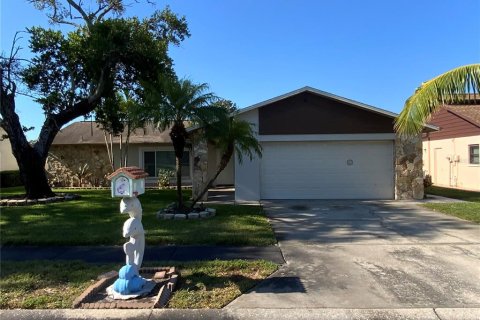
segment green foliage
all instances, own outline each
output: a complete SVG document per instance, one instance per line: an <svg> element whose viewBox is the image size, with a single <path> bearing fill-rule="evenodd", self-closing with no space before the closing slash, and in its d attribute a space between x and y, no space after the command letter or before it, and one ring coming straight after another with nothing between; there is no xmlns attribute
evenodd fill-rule
<svg viewBox="0 0 480 320"><path fill-rule="evenodd" d="M480 94L480 64L473 64L456 68L436 77L422 84L410 98L408 98L402 111L395 121L395 128L400 134L407 135L414 135L420 133L432 114L444 105L448 104L463 103L467 102L476 94Z"/></svg>
<svg viewBox="0 0 480 320"><path fill-rule="evenodd" d="M151 18L141 21L137 18L119 19L109 19L96 22L89 28L82 27L65 35L58 31L36 27L29 29L31 35L30 48L35 55L31 64L24 70L24 80L30 89L37 92L42 96L38 99L47 113L56 112L67 109L80 100L88 97L96 90L100 90L103 101L115 98L116 91L127 90L141 95L140 80L148 80L158 76L172 75L172 62L167 53L169 43L177 44L189 34L185 19L176 17L168 8L162 12L155 13Z"/></svg>
<svg viewBox="0 0 480 320"><path fill-rule="evenodd" d="M0 187L5 188L11 187L22 186L23 184L20 176L20 172L17 170L14 170L10 171L0 171Z"/></svg>
<svg viewBox="0 0 480 320"><path fill-rule="evenodd" d="M200 84L195 84L187 79L178 80L176 77L166 78L159 75L154 82L142 82L147 91L146 101L146 105L149 115L160 130L165 130L170 127L170 135L177 160L176 171L177 179L176 183L177 187L177 200L179 209L183 207L183 202L181 190L181 161L188 136L185 125L187 121L192 125L199 125L204 126L227 118L227 110L213 104L218 98L212 93L208 91L208 85L204 83Z"/></svg>
<svg viewBox="0 0 480 320"><path fill-rule="evenodd" d="M221 99L215 103L215 106L222 108L228 112L229 118L225 119L205 125L205 132L207 139L225 154L235 149L239 162L242 163L244 155L247 155L251 162L255 154L261 157L262 153L262 148L255 136L253 125L247 121L241 120L236 116L237 108L235 104L229 100Z"/></svg>
<svg viewBox="0 0 480 320"><path fill-rule="evenodd" d="M158 184L160 188L166 187L170 186L170 180L175 176L175 172L173 170L165 169L160 169L158 173Z"/></svg>
<svg viewBox="0 0 480 320"><path fill-rule="evenodd" d="M432 186L433 184L432 180L432 176L427 174L424 178L424 183L423 181L424 187L424 188L428 188Z"/></svg>

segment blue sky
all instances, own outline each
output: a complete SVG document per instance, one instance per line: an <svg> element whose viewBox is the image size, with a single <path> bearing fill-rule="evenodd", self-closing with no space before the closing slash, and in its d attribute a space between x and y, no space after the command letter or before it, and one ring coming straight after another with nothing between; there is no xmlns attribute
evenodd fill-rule
<svg viewBox="0 0 480 320"><path fill-rule="evenodd" d="M170 54L174 61L177 74L181 77L185 76L196 82L206 82L217 95L235 101L239 107L245 107L299 88L306 85L394 112L400 112L405 101L422 82L457 66L480 62L480 0L410 0L406 1L288 0L187 0L167 1L157 1L156 8L162 9L168 3L174 12L186 16L192 36L184 41L179 48L171 48ZM1 51L9 50L14 32L35 25L48 26L46 16L24 0L1 0ZM23 124L37 128L28 134L28 139L35 139L44 119L40 108L26 98L18 97L17 108ZM127 15L148 16L155 8L145 2L128 8ZM27 57L28 48L21 53Z"/></svg>

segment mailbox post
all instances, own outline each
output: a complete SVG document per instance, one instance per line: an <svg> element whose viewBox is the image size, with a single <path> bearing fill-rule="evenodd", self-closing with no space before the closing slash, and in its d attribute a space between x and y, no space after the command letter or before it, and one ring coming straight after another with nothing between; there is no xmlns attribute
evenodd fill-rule
<svg viewBox="0 0 480 320"><path fill-rule="evenodd" d="M126 257L126 264L119 270L119 279L116 280L113 286L113 291L122 296L129 296L144 293L146 289L147 280L140 277L139 272L143 259L145 244L145 232L141 221L142 217L142 208L139 200L137 197L145 192L145 178L149 175L138 167L124 167L117 170L107 177L111 182L111 196L122 198L120 202L120 213L124 214L128 213L130 218L126 220L123 226L123 236L130 239L123 246Z"/></svg>

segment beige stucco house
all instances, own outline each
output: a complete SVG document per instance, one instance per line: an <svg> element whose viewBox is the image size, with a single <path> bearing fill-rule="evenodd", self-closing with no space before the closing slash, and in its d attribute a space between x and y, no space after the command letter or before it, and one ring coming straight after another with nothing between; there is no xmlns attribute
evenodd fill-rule
<svg viewBox="0 0 480 320"><path fill-rule="evenodd" d="M47 160L46 169L53 185L60 186L108 186L109 181L105 178L120 166L120 136L112 138L113 145L114 167L112 168L107 151L104 132L95 122L87 121L73 123L62 129L55 138L50 149L49 156ZM136 129L131 135L128 150L128 166L136 166L145 170L150 175L146 180L148 186L158 186L158 173L160 169L175 169L174 151L168 130L161 132L152 125L148 125L144 128ZM192 184L194 157L192 151L192 143L189 141L185 150L182 166L182 184L188 186ZM221 154L212 146L208 144L210 165L207 178L214 173L215 166L219 161ZM229 165L225 171L217 178L216 184L233 184L233 165ZM175 179L171 178L171 184L175 184ZM125 145L123 145L123 153L125 153Z"/></svg>
<svg viewBox="0 0 480 320"><path fill-rule="evenodd" d="M13 156L10 142L8 138L3 139L2 137L6 134L4 130L0 127L0 171L3 171L18 170L18 166L15 157Z"/></svg>
<svg viewBox="0 0 480 320"><path fill-rule="evenodd" d="M463 105L450 105L442 107L432 118L430 123L441 128L438 132L425 133L423 137L424 169L426 174L431 175L433 184L438 186L463 189L468 190L480 191L480 167L479 156L480 134L480 101L476 100L477 104Z"/></svg>

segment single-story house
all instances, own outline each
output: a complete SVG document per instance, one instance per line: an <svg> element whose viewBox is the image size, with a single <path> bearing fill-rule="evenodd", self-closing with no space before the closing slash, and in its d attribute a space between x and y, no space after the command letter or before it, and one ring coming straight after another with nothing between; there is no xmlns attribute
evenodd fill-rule
<svg viewBox="0 0 480 320"><path fill-rule="evenodd" d="M425 173L431 175L433 184L439 186L462 189L480 191L480 163L479 159L480 131L480 99L476 99L469 104L453 105L446 105L433 115L429 123L439 127L440 131L424 133L423 138L424 167Z"/></svg>
<svg viewBox="0 0 480 320"><path fill-rule="evenodd" d="M394 119L397 114L309 87L299 89L240 110L238 117L255 125L257 137L263 148L263 156L250 162L235 163L235 197L237 201L255 201L263 199L400 199L423 198L422 142L421 135L409 138L403 138L396 134L394 128ZM423 131L435 131L436 127L427 125Z"/></svg>
<svg viewBox="0 0 480 320"><path fill-rule="evenodd" d="M114 165L113 169L108 156L105 133L94 121L81 121L70 124L61 130L55 138L50 149L46 167L51 183L56 186L109 186L109 181L105 178L120 166L120 137L116 136L112 138ZM146 186L158 186L158 173L160 169L175 169L175 159L173 146L169 134L169 130L160 131L150 124L142 128L134 130L130 137L128 149L128 166L137 166L145 170L150 175L146 180ZM188 143L184 154L182 166L182 183L187 186L192 184L193 168L194 159L191 153L191 143ZM217 179L217 184L233 184L233 162ZM220 156L215 148L209 146L210 151L208 156L211 163L210 174L214 174L214 164L219 162ZM175 179L171 178L171 183L175 184ZM125 132L122 139L125 143ZM123 145L123 153L125 153L125 145Z"/></svg>
<svg viewBox="0 0 480 320"><path fill-rule="evenodd" d="M305 87L240 110L237 117L251 123L263 149L263 156L251 160L245 159L241 164L234 158L215 183L225 185L235 185L235 201L256 201L264 199L400 199L423 198L422 135L403 139L394 132L394 113L309 87ZM51 148L52 160L49 171L58 172L59 180L66 180L78 183L79 179L75 173L81 169L81 164L87 163L92 177L97 177L90 184L105 184L105 176L112 172L106 152L104 133L92 122L79 122L62 129L55 139ZM156 183L156 174L161 167L174 166L173 148L168 132L160 132L152 127L136 130L130 139L129 156L129 165L139 166L152 175L147 182ZM220 152L201 137L201 130L192 130L184 165L184 182L192 184L194 194L200 190L214 173L221 156ZM424 133L436 130L435 126L425 126ZM114 157L119 158L117 146ZM114 142L118 144L118 137Z"/></svg>

